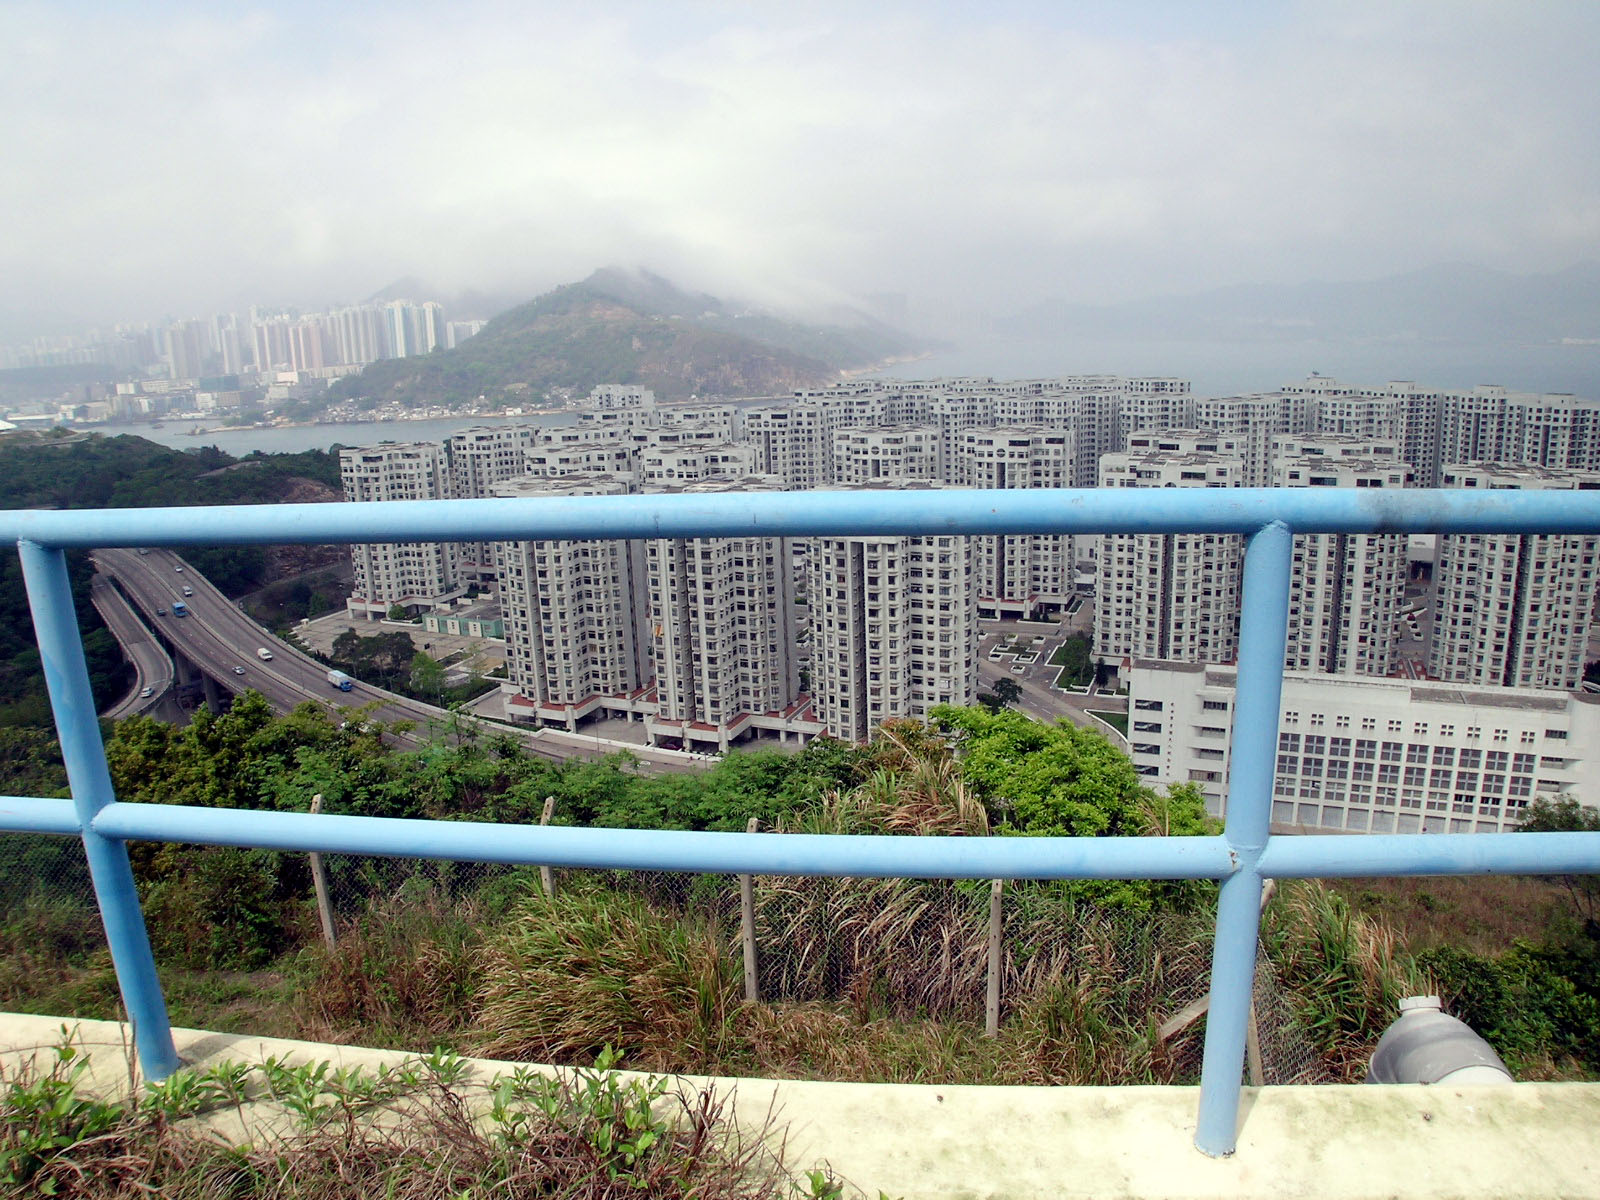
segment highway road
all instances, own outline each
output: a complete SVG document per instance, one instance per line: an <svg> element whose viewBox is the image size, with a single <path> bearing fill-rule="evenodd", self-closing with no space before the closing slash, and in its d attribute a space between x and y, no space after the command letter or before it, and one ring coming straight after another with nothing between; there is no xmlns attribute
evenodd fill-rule
<svg viewBox="0 0 1600 1200"><path fill-rule="evenodd" d="M138 615L107 578L97 574L91 581L91 599L107 626L122 645L136 672L136 678L128 694L102 715L114 719L151 711L173 703L167 696L174 679L173 661ZM147 696L140 694L146 687L151 693Z"/></svg>
<svg viewBox="0 0 1600 1200"><path fill-rule="evenodd" d="M116 577L123 590L182 655L236 694L250 688L260 692L277 711L285 712L308 699L326 704L338 720L350 719L339 710L361 707L363 720L413 724L415 733L392 735L406 745L424 742L453 718L449 711L358 682L348 694L327 683L327 667L261 628L174 552L153 548L144 552L122 549L98 549L93 556L101 572ZM555 761L598 758L624 749L636 755L644 773L679 773L703 770L710 764L704 756L612 742L556 730L526 730L464 717L486 734L514 734L534 753ZM189 608L190 616L174 617L171 604L181 598ZM270 662L258 657L260 647L271 651ZM194 591L192 597L181 594L186 585Z"/></svg>

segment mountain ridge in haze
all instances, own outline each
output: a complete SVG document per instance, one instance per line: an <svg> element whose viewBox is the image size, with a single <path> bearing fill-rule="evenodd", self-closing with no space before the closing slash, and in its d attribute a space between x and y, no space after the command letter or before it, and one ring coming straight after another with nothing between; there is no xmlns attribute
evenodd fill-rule
<svg viewBox="0 0 1600 1200"><path fill-rule="evenodd" d="M665 396L770 394L835 381L842 370L873 365L921 349L912 337L859 313L858 324L811 325L680 288L650 271L603 268L580 282L563 285L495 316L477 336L453 350L375 363L335 388L334 395L415 405L479 399L539 400L555 390L580 395L599 383L640 384Z"/></svg>

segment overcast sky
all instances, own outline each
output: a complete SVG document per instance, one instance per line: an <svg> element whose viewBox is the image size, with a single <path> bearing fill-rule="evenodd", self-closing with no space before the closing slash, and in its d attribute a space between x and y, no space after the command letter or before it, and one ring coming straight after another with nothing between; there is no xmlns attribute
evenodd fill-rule
<svg viewBox="0 0 1600 1200"><path fill-rule="evenodd" d="M0 310L121 321L200 313L257 301L314 307L363 297L398 277L531 294L608 264L648 266L689 285L770 300L822 300L883 291L1004 311L1043 297L1122 298L1237 282L1368 278L1448 260L1537 272L1600 256L1600 6L1591 0L1303 4L1085 3L474 3L186 5L0 4Z"/></svg>

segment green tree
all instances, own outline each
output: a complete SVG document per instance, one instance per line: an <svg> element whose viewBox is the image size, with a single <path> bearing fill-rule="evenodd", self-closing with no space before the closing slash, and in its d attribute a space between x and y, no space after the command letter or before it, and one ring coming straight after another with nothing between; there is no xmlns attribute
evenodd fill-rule
<svg viewBox="0 0 1600 1200"><path fill-rule="evenodd" d="M1584 806L1574 797L1565 796L1556 798L1539 798L1529 805L1519 826L1520 832L1577 832L1600 833L1600 811ZM1556 877L1567 891L1576 916L1594 936L1600 937L1600 875L1564 875Z"/></svg>
<svg viewBox="0 0 1600 1200"><path fill-rule="evenodd" d="M1021 698L1023 690L1020 684L1008 678L1001 678L994 684L993 693L1001 708L1005 708L1013 704Z"/></svg>
<svg viewBox="0 0 1600 1200"><path fill-rule="evenodd" d="M446 678L444 669L440 663L425 652L417 651L411 660L409 682L412 690L423 697L432 697L435 703L441 703L446 685Z"/></svg>
<svg viewBox="0 0 1600 1200"><path fill-rule="evenodd" d="M408 619L408 615L404 607L397 602L391 606L386 615L389 620L394 621L404 621Z"/></svg>
<svg viewBox="0 0 1600 1200"><path fill-rule="evenodd" d="M1131 760L1097 732L1059 722L1047 726L1011 709L992 713L983 709L940 706L932 711L934 725L954 735L966 783L989 811L998 833L1037 836L1192 836L1212 832L1200 794L1195 788L1172 788L1163 798L1142 786ZM1069 886L1069 890L1098 902L1144 908L1159 903L1186 908L1198 902L1208 886L1191 881L1165 884L1087 881Z"/></svg>

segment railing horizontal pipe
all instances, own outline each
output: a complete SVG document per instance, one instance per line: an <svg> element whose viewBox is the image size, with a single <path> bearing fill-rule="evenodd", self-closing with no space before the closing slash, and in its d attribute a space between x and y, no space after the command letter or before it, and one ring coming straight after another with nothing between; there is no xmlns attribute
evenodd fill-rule
<svg viewBox="0 0 1600 1200"><path fill-rule="evenodd" d="M517 825L116 803L99 811L93 830L105 837L240 846L281 850L593 868L862 877L1160 879L1223 878L1233 870L1227 844L1219 837L1157 838L976 838L722 833Z"/></svg>
<svg viewBox="0 0 1600 1200"><path fill-rule="evenodd" d="M1267 832L1292 535L1302 533L1600 534L1600 491L1349 489L1138 489L1072 490L829 490L808 492L572 497L146 509L0 512L0 538L18 542L74 801L0 796L0 830L82 835L124 997L147 1074L160 1079L177 1065L124 843L135 839L276 849L567 867L829 876L1000 879L1222 879L1197 1145L1210 1154L1231 1153L1236 1139L1242 1050L1263 878L1502 873L1600 873L1600 834L1504 834L1270 837ZM114 800L96 724L61 549L99 547L770 536L978 536L994 534L1132 534L1186 532L1250 536L1229 819L1223 836L1190 838L987 838L773 835L503 825L132 804Z"/></svg>
<svg viewBox="0 0 1600 1200"><path fill-rule="evenodd" d="M1426 835L1280 836L1270 839L1257 867L1265 877L1301 878L1483 874L1533 874L1600 873L1600 833L1474 833Z"/></svg>
<svg viewBox="0 0 1600 1200"><path fill-rule="evenodd" d="M8 832L23 832L45 834L80 835L81 829L73 800L9 796L0 796L0 830Z"/></svg>
<svg viewBox="0 0 1600 1200"><path fill-rule="evenodd" d="M1343 489L1180 489L883 490L451 500L142 509L0 512L0 538L63 548L84 548L169 545L749 536L1204 532L1250 534L1276 520L1296 532L1380 532L1579 533L1600 531L1600 492Z"/></svg>

